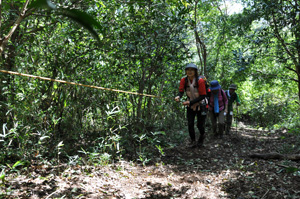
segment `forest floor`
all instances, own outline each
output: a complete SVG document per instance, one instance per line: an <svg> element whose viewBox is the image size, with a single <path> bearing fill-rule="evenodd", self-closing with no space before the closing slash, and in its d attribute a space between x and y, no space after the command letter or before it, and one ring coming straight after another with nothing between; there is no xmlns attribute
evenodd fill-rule
<svg viewBox="0 0 300 199"><path fill-rule="evenodd" d="M31 166L27 173L23 173L7 178L5 184L0 187L0 198L122 198L188 198L211 199L228 198L241 199L256 198L265 199L300 198L300 160L291 160L274 156L268 156L263 158L255 158L250 154L259 153L265 154L274 152L288 155L294 153L300 154L299 141L299 135L294 135L285 131L273 132L243 128L237 130L233 128L233 132L222 139L216 139L208 135L202 148L191 149L186 146L187 139L179 146L164 151L164 156L160 157L161 162L145 166L125 161L121 161L113 165L103 166L71 166L65 165L54 167L43 165ZM6 193L3 194L4 186Z"/></svg>

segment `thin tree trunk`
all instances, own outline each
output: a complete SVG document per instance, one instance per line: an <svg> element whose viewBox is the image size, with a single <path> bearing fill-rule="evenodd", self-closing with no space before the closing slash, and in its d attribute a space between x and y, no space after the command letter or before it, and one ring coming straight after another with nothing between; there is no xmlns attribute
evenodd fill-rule
<svg viewBox="0 0 300 199"><path fill-rule="evenodd" d="M3 39L0 39L0 54L1 56L3 52L5 48L5 47L9 40L15 32L19 26L22 21L23 21L26 16L26 13L28 5L30 0L26 0L18 18L17 19L14 23L12 27L7 35L8 36L3 37ZM0 0L0 4L1 4L1 0Z"/></svg>
<svg viewBox="0 0 300 199"><path fill-rule="evenodd" d="M145 86L145 74L146 72L144 68L143 69L143 65L142 63L143 72L142 77L139 83L139 88L138 93L143 93ZM138 103L137 112L136 116L137 114L137 119L141 119L142 115L142 104L143 96L140 95L138 99Z"/></svg>
<svg viewBox="0 0 300 199"><path fill-rule="evenodd" d="M196 1L195 4L195 8L194 13L195 11L195 18L194 16L195 23L194 30L196 43L197 49L198 54L200 62L200 73L198 74L207 75L206 72L207 53L207 50L204 42L199 35L198 31L197 30L197 7L198 1Z"/></svg>

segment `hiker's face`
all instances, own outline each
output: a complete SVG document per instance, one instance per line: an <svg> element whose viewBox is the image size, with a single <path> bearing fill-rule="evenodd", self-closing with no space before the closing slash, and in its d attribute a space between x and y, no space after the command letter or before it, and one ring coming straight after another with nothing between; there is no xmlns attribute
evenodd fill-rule
<svg viewBox="0 0 300 199"><path fill-rule="evenodd" d="M195 69L191 68L187 68L189 69L186 69L186 73L188 77L194 77L196 73Z"/></svg>
<svg viewBox="0 0 300 199"><path fill-rule="evenodd" d="M230 94L233 94L235 91L235 89L231 89L229 90Z"/></svg>

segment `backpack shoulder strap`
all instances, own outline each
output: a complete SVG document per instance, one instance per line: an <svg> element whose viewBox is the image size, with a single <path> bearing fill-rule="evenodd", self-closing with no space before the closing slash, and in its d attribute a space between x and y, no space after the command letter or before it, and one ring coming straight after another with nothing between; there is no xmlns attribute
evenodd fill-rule
<svg viewBox="0 0 300 199"><path fill-rule="evenodd" d="M202 77L198 76L197 79L195 86L198 87L198 83L201 78Z"/></svg>

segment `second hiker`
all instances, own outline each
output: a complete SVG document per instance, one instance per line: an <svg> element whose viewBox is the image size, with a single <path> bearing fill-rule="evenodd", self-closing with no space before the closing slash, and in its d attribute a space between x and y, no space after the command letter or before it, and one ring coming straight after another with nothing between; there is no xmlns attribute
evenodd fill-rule
<svg viewBox="0 0 300 199"><path fill-rule="evenodd" d="M227 114L228 110L228 100L225 93L221 88L220 83L216 80L214 80L210 82L210 88L211 92L209 98L209 113L211 120L214 137L215 136L217 137L222 139L225 126L225 115Z"/></svg>

